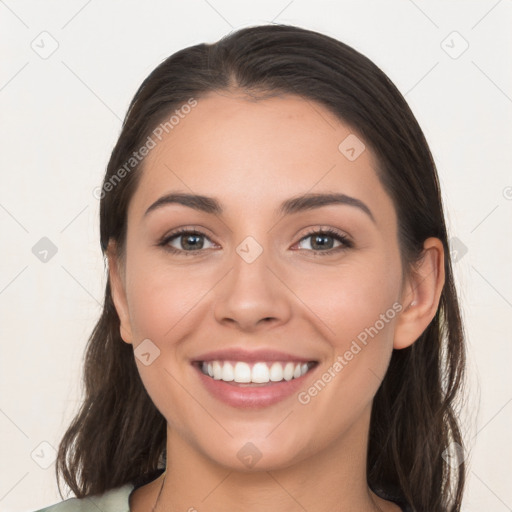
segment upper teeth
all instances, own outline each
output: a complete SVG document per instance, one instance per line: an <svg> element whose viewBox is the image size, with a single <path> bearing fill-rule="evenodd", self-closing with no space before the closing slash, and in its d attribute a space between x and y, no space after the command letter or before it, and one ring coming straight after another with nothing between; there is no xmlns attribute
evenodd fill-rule
<svg viewBox="0 0 512 512"><path fill-rule="evenodd" d="M264 362L255 362L252 367L246 362L234 362L214 360L216 361L203 362L201 367L203 372L216 380L222 380L227 382L234 381L240 383L266 383L270 381L275 382L284 380L288 381L306 374L310 367L308 363L299 363L289 362L285 363L277 362L268 363Z"/></svg>

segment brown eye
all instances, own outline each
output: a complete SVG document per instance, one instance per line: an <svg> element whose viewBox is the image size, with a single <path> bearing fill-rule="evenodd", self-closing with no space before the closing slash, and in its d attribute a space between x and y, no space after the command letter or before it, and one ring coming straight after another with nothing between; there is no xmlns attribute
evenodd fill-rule
<svg viewBox="0 0 512 512"><path fill-rule="evenodd" d="M305 248L319 254L330 254L352 247L353 245L346 236L331 229L323 230L312 231L302 238L300 242L310 239L309 247ZM336 240L340 245L335 246Z"/></svg>
<svg viewBox="0 0 512 512"><path fill-rule="evenodd" d="M167 250L173 253L180 253L188 255L191 253L201 252L204 247L204 239L210 240L204 233L194 230L182 229L166 236L158 245L162 246ZM172 243L176 245L171 245Z"/></svg>

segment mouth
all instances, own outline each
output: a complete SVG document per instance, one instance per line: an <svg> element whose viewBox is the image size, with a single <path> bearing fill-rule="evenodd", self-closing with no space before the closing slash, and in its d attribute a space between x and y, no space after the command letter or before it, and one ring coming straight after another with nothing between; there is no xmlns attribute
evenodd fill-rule
<svg viewBox="0 0 512 512"><path fill-rule="evenodd" d="M285 400L306 387L307 383L312 379L316 369L319 365L319 361L243 361L214 359L207 361L195 361L191 364L195 369L201 384L211 397L233 407L244 409L257 409L269 406Z"/></svg>
<svg viewBox="0 0 512 512"><path fill-rule="evenodd" d="M250 387L271 385L282 382L286 382L303 377L313 368L319 363L316 361L310 361L306 362L296 361L264 361L252 362L228 360L212 360L210 361L197 361L193 363L204 375L213 379L221 381L242 387Z"/></svg>

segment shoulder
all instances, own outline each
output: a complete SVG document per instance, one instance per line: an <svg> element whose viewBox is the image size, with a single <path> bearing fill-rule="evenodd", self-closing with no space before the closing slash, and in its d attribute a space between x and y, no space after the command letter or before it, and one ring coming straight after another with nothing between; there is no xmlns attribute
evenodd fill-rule
<svg viewBox="0 0 512 512"><path fill-rule="evenodd" d="M124 486L109 490L102 494L87 497L79 499L77 498L70 498L66 500L39 510L34 512L98 512L98 510L105 512L130 512L129 505L129 496L134 487L131 483Z"/></svg>

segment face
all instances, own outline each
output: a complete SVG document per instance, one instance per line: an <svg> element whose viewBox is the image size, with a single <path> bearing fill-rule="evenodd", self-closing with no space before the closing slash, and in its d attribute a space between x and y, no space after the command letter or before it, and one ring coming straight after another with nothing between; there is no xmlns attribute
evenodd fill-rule
<svg viewBox="0 0 512 512"><path fill-rule="evenodd" d="M359 135L319 104L290 95L255 102L241 95L212 93L197 100L197 105L147 154L139 185L129 205L125 263L114 295L124 341L134 345L139 372L150 397L167 420L169 430L203 456L226 467L242 469L244 451L262 454L258 468L286 467L355 435L363 435L363 423L368 421L372 400L386 371L392 351L403 292L395 207L375 174L377 162ZM262 349L271 352L255 357L270 368L286 354L290 360L311 361L309 372L289 381L252 385L229 384L202 374L195 362L204 360L209 352L234 348L251 354ZM174 202L161 202L147 211L161 197L174 193L202 195L216 201L221 208L213 213ZM280 210L287 201L309 194L340 194L346 201L317 203L304 210L297 201ZM223 360L246 361L241 353L221 356ZM244 399L244 393L261 393L252 401Z"/></svg>

